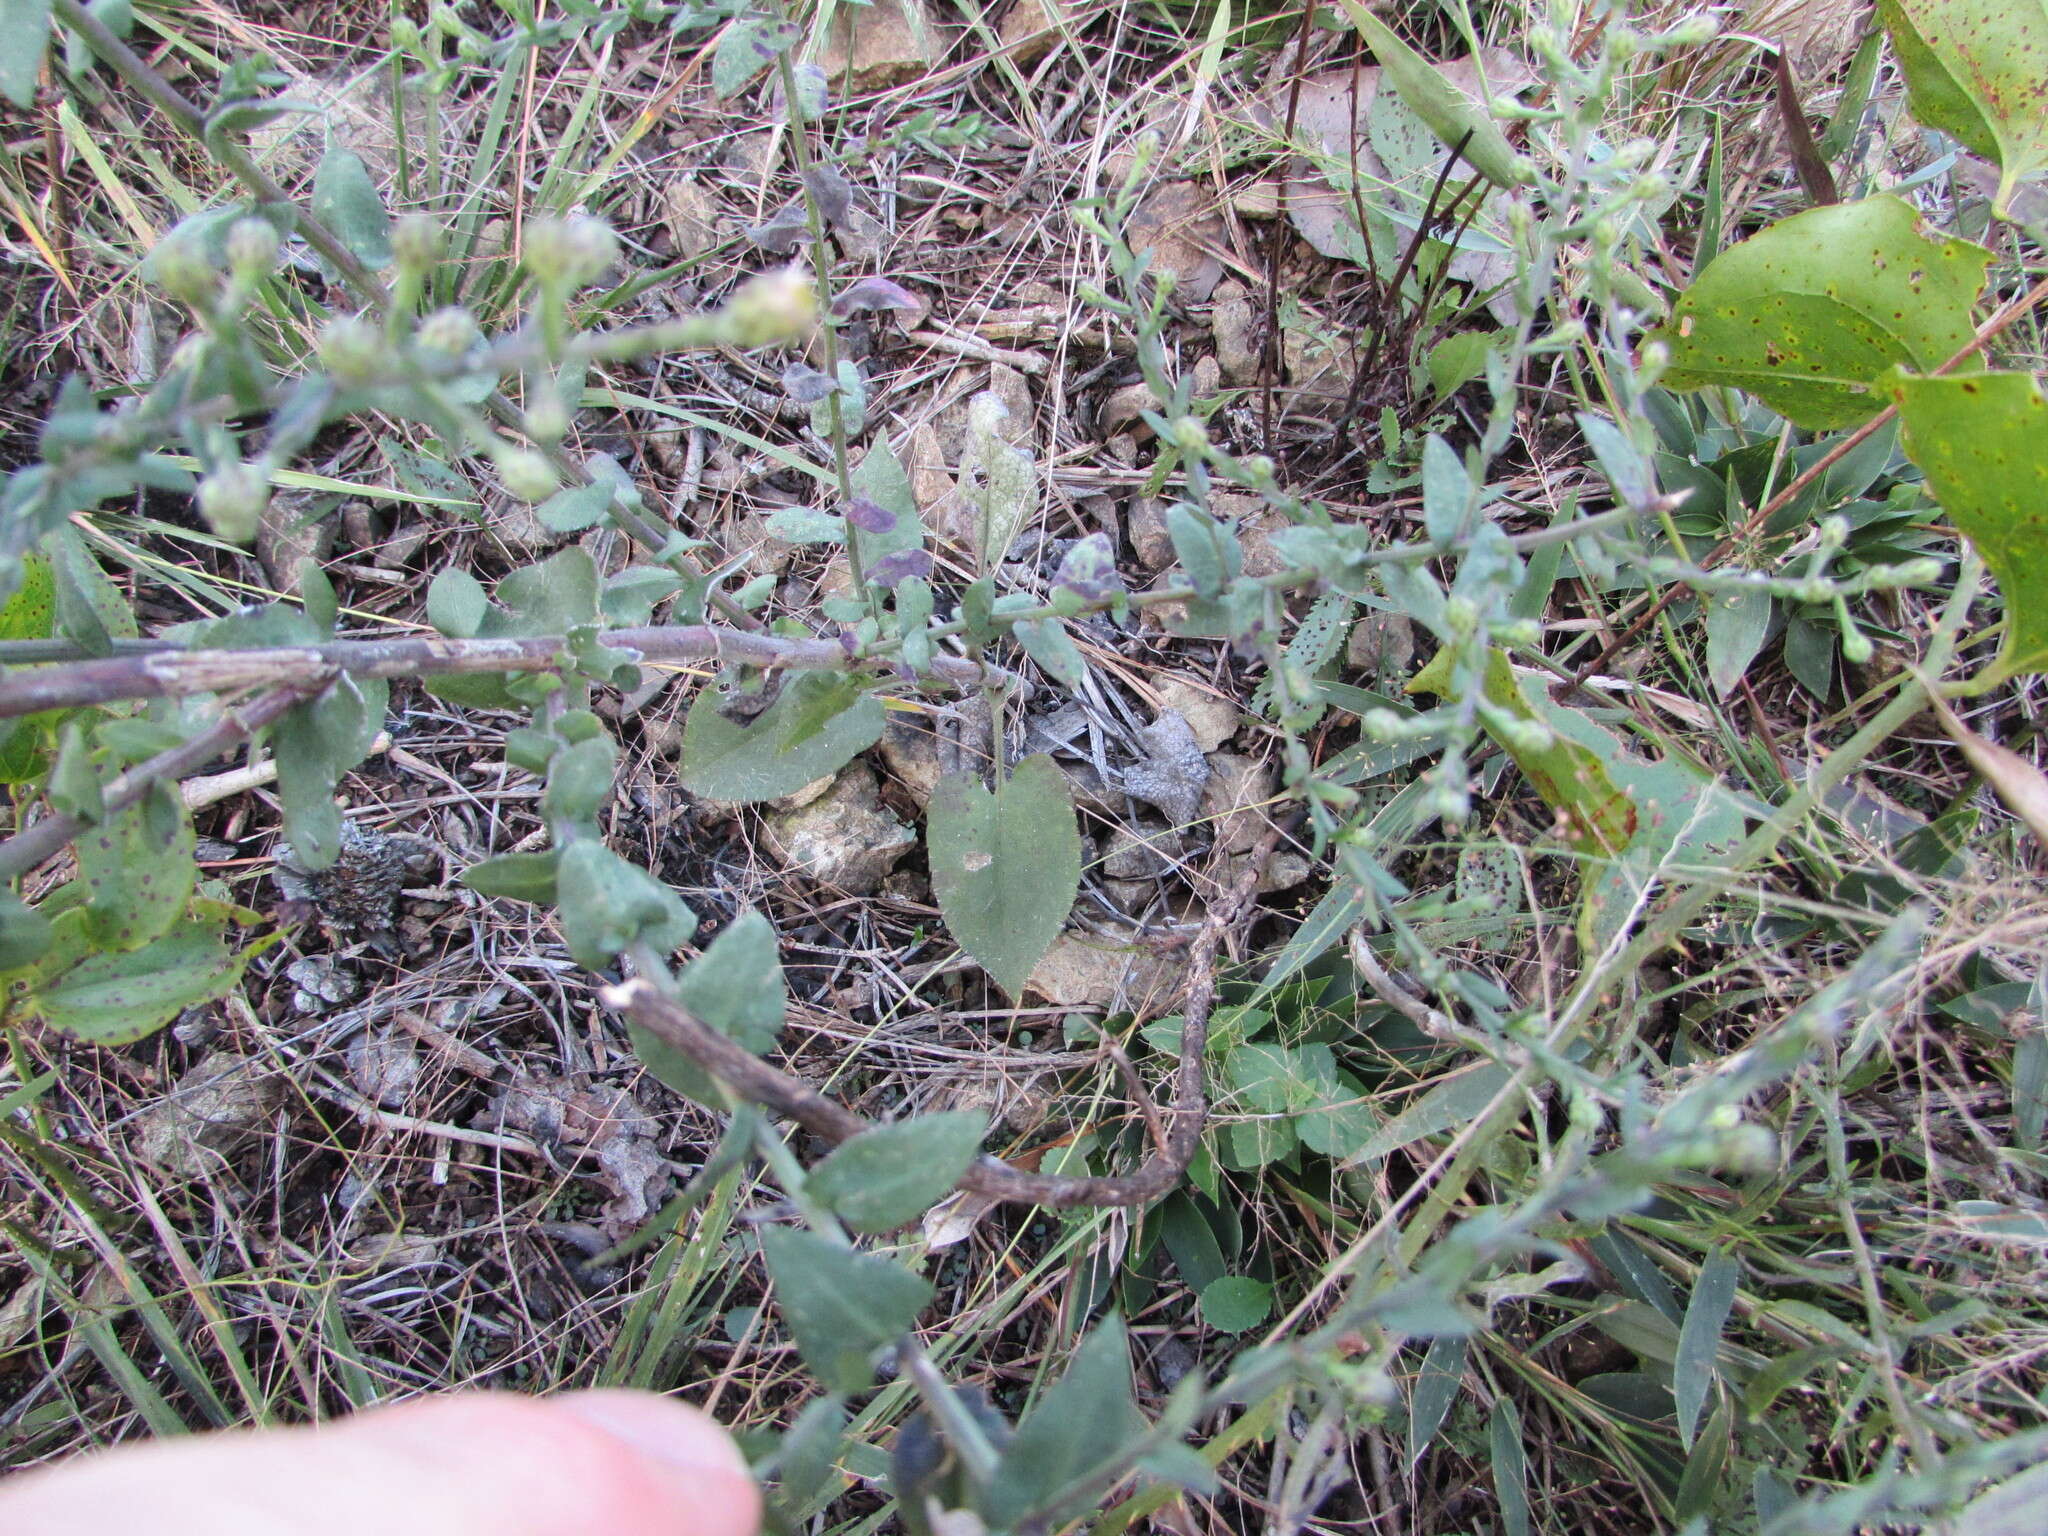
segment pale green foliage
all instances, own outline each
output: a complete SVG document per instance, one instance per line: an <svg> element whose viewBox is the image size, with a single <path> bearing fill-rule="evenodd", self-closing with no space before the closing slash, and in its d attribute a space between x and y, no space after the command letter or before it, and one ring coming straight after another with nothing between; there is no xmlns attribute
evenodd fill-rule
<svg viewBox="0 0 2048 1536"><path fill-rule="evenodd" d="M951 931L1008 994L1019 998L1028 977L1062 927L1075 896L1080 877L1080 840L1067 781L1048 756L1036 755L1018 762L990 793L971 775L951 774L940 782L931 802L929 839L934 890Z"/></svg>
<svg viewBox="0 0 2048 1536"><path fill-rule="evenodd" d="M969 405L967 448L961 466L961 494L976 513L978 571L989 573L1007 556L1013 542L1037 512L1039 491L1036 466L1029 453L1011 443L1001 431L1010 414L1002 400L991 391L975 395Z"/></svg>

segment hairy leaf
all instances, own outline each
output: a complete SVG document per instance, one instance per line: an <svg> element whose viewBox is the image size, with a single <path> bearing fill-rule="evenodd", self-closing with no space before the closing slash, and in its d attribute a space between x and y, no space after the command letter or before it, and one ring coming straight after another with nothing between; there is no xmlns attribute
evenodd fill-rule
<svg viewBox="0 0 2048 1536"><path fill-rule="evenodd" d="M334 798L341 776L365 759L381 728L388 702L389 684L384 679L359 679L344 673L320 696L290 710L272 730L272 747L284 809L284 832L301 864L315 871L331 866L340 853L341 817Z"/></svg>
<svg viewBox="0 0 2048 1536"><path fill-rule="evenodd" d="M604 968L629 945L643 941L663 955L687 942L697 926L695 916L670 887L590 838L580 838L561 852L556 874L556 894L563 939L575 961L592 970Z"/></svg>
<svg viewBox="0 0 2048 1536"><path fill-rule="evenodd" d="M1466 161L1489 180L1505 188L1534 180L1534 169L1516 153L1482 104L1471 99L1450 82L1436 66L1415 51L1358 0L1343 0L1344 8L1403 101L1421 118L1448 148L1459 150Z"/></svg>
<svg viewBox="0 0 2048 1536"><path fill-rule="evenodd" d="M861 1392L874 1383L874 1356L908 1330L934 1293L931 1284L890 1260L853 1251L809 1232L768 1226L760 1231L761 1250L776 1288L778 1301L803 1360L830 1392Z"/></svg>
<svg viewBox="0 0 2048 1536"><path fill-rule="evenodd" d="M1063 925L1079 887L1081 848L1069 786L1049 756L1036 754L1019 762L992 794L971 774L952 774L941 780L931 800L929 828L930 864L935 895L950 931L1005 992L1015 999Z"/></svg>
<svg viewBox="0 0 2048 1536"><path fill-rule="evenodd" d="M312 198L312 211L364 265L374 270L389 266L394 258L390 241L391 223L387 209L363 160L349 149L336 144L327 150L316 169Z"/></svg>
<svg viewBox="0 0 2048 1536"><path fill-rule="evenodd" d="M814 671L796 674L771 706L746 724L726 717L714 689L700 692L687 715L680 761L682 783L693 794L726 801L751 802L787 795L841 767L880 738L886 721L883 706L866 691L836 707L820 724L806 716L822 700L837 698L847 679L838 674Z"/></svg>
<svg viewBox="0 0 2048 1536"><path fill-rule="evenodd" d="M806 1188L855 1230L866 1233L888 1232L917 1218L951 1190L978 1154L988 1119L981 1112L952 1110L874 1127L841 1145L810 1173Z"/></svg>
<svg viewBox="0 0 2048 1536"><path fill-rule="evenodd" d="M1881 386L1895 364L1926 373L1973 339L1972 306L1982 287L1990 252L1970 242L1923 233L1917 210L1899 198L1879 195L1859 202L1814 208L1784 219L1720 255L1674 305L1671 319L1650 337L1670 348L1666 385L1681 390L1728 386L1743 388L1804 428L1831 428L1858 425L1886 404Z"/></svg>

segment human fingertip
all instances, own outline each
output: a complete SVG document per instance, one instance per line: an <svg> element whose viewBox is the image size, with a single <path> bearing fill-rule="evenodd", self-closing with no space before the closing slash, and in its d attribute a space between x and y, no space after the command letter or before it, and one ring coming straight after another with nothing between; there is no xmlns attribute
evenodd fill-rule
<svg viewBox="0 0 2048 1536"><path fill-rule="evenodd" d="M709 1416L685 1403L649 1392L618 1389L597 1389L561 1394L549 1400L551 1405L611 1437L661 1468L686 1496L693 1520L688 1536L754 1536L760 1527L760 1493L745 1459L734 1439Z"/></svg>

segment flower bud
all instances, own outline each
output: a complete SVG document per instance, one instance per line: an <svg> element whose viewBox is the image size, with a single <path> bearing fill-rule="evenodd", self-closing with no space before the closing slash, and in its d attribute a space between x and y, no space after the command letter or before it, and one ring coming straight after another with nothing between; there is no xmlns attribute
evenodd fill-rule
<svg viewBox="0 0 2048 1536"><path fill-rule="evenodd" d="M537 395L524 411L524 425L527 433L537 441L551 444L560 442L567 433L569 423L567 413L559 399L551 391Z"/></svg>
<svg viewBox="0 0 2048 1536"><path fill-rule="evenodd" d="M180 237L166 240L153 250L146 263L145 271L170 296L194 310L209 310L218 295L218 274L195 240Z"/></svg>
<svg viewBox="0 0 2048 1536"><path fill-rule="evenodd" d="M1209 445L1210 439L1204 424L1199 418L1189 415L1177 418L1169 424L1173 443L1186 453L1200 455Z"/></svg>
<svg viewBox="0 0 2048 1536"><path fill-rule="evenodd" d="M257 465L238 463L221 468L201 479L197 495L200 511L214 533L225 540L246 545L256 537L260 520L270 501L268 475Z"/></svg>
<svg viewBox="0 0 2048 1536"><path fill-rule="evenodd" d="M553 467L544 455L531 449L506 449L496 457L496 466L505 489L512 495L523 501L537 503L544 501L559 489L559 480Z"/></svg>
<svg viewBox="0 0 2048 1536"><path fill-rule="evenodd" d="M578 288L596 279L617 257L618 243L610 227L601 220L579 215L566 219L539 219L528 224L522 248L523 264L540 282Z"/></svg>
<svg viewBox="0 0 2048 1536"><path fill-rule="evenodd" d="M230 230L225 241L225 250L230 268L236 277L246 282L253 282L269 275L275 270L280 250L280 242L276 231L266 220L251 217L238 220Z"/></svg>
<svg viewBox="0 0 2048 1536"><path fill-rule="evenodd" d="M1469 598L1459 593L1446 599L1443 609L1443 619L1446 629L1453 635L1461 638L1470 635L1476 631L1481 617L1479 607Z"/></svg>
<svg viewBox="0 0 2048 1536"><path fill-rule="evenodd" d="M421 214L409 214L397 221L392 230L391 243L395 257L401 267L423 272L431 268L440 259L443 248L443 230L436 220Z"/></svg>
<svg viewBox="0 0 2048 1536"><path fill-rule="evenodd" d="M1841 652L1845 661L1854 666L1868 665L1874 655L1874 646L1866 634L1852 625L1842 631Z"/></svg>
<svg viewBox="0 0 2048 1536"><path fill-rule="evenodd" d="M401 15L393 18L390 23L389 36L393 49L401 52L414 53L420 48L421 34L417 25L411 18Z"/></svg>
<svg viewBox="0 0 2048 1536"><path fill-rule="evenodd" d="M810 277L797 267L788 267L750 279L733 294L723 311L733 345L749 348L795 340L809 333L817 323L817 294Z"/></svg>
<svg viewBox="0 0 2048 1536"><path fill-rule="evenodd" d="M321 362L336 381L344 385L360 386L375 382L383 372L387 356L387 345L379 328L362 315L337 317L322 328L318 343L318 352Z"/></svg>
<svg viewBox="0 0 2048 1536"><path fill-rule="evenodd" d="M459 306L451 306L434 312L423 319L415 335L416 344L422 349L452 358L459 358L474 344L480 334L475 319L468 310Z"/></svg>

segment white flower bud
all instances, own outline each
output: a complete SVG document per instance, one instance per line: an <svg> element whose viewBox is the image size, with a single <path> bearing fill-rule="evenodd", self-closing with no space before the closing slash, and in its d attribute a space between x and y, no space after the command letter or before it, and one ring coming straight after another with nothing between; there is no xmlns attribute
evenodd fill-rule
<svg viewBox="0 0 2048 1536"><path fill-rule="evenodd" d="M559 480L553 467L544 455L534 450L513 448L505 450L496 456L496 466L505 489L512 495L523 501L537 503L544 501L559 489Z"/></svg>
<svg viewBox="0 0 2048 1536"><path fill-rule="evenodd" d="M795 340L809 333L817 323L817 294L810 277L799 268L788 267L751 279L735 292L722 311L736 347L759 347Z"/></svg>
<svg viewBox="0 0 2048 1536"><path fill-rule="evenodd" d="M452 358L460 358L474 344L480 333L474 318L468 310L459 306L450 306L428 315L420 324L415 337L417 345L423 349Z"/></svg>
<svg viewBox="0 0 2048 1536"><path fill-rule="evenodd" d="M391 243L395 257L400 266L422 272L431 268L441 257L445 233L435 220L423 214L410 214L397 221L392 230Z"/></svg>
<svg viewBox="0 0 2048 1536"><path fill-rule="evenodd" d="M321 362L336 381L345 385L366 385L376 381L383 373L387 357L387 345L380 328L362 315L336 317L319 333L318 352Z"/></svg>
<svg viewBox="0 0 2048 1536"><path fill-rule="evenodd" d="M239 278L252 283L275 271L281 243L275 230L266 220L251 217L238 220L229 231L225 245L225 251L231 270Z"/></svg>
<svg viewBox="0 0 2048 1536"><path fill-rule="evenodd" d="M200 511L215 535L232 542L246 545L256 537L260 520L270 501L268 475L257 465L238 463L221 468L201 479L197 495Z"/></svg>

